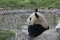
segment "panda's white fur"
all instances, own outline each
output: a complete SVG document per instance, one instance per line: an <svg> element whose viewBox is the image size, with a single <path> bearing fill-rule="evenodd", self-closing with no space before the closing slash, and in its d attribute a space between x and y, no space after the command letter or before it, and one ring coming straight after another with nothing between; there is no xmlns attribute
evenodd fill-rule
<svg viewBox="0 0 60 40"><path fill-rule="evenodd" d="M45 18L42 14L38 12L35 12L33 13L28 17L27 22L31 25L35 24L39 24L43 26L45 28L49 27L48 26L47 20ZM40 17L38 18L36 18L35 13ZM31 21L30 19L31 17Z"/></svg>

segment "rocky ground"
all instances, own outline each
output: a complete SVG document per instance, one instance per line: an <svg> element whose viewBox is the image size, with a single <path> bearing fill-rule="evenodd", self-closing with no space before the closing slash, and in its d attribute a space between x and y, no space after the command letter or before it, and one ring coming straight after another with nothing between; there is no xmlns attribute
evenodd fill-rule
<svg viewBox="0 0 60 40"><path fill-rule="evenodd" d="M19 9L17 10L0 10L0 28L4 29L8 29L12 30L16 33L15 37L12 38L12 40L22 40L19 38L23 38L19 35L21 35L22 29L27 30L26 18L27 19L29 15L30 14L35 10L23 10ZM58 9L49 9L51 10L45 9L39 9L39 12L43 14L46 13L44 14L48 14L48 16L51 14L55 15L59 15L60 17L60 10Z"/></svg>

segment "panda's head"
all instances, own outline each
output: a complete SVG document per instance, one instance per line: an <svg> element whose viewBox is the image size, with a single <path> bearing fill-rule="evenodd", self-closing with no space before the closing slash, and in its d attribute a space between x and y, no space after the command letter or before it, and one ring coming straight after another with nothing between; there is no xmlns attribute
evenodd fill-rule
<svg viewBox="0 0 60 40"><path fill-rule="evenodd" d="M35 12L30 15L27 20L27 21L29 25L39 24L46 28L48 27L48 25L47 21L43 15L36 10L35 11Z"/></svg>
<svg viewBox="0 0 60 40"><path fill-rule="evenodd" d="M39 17L37 14L38 13L35 13L31 14L27 20L27 22L31 25L35 24L35 23Z"/></svg>

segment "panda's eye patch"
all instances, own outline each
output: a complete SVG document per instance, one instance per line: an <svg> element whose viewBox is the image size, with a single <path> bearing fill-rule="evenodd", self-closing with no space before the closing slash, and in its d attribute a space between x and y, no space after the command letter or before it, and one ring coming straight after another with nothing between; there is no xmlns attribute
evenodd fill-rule
<svg viewBox="0 0 60 40"><path fill-rule="evenodd" d="M31 17L30 20L31 22Z"/></svg>

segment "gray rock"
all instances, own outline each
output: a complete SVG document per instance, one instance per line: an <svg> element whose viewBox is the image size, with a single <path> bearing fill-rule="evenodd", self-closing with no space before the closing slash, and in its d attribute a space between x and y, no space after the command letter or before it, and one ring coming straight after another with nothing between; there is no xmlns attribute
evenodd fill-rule
<svg viewBox="0 0 60 40"><path fill-rule="evenodd" d="M37 37L32 40L57 40L58 34L56 31L56 29L50 29L48 30L47 30Z"/></svg>
<svg viewBox="0 0 60 40"><path fill-rule="evenodd" d="M28 34L28 31L26 30L22 30L21 35L20 33L17 37L17 40L57 40L58 34L56 31L56 29L50 29L48 30L47 30L37 37L34 38L30 38Z"/></svg>

